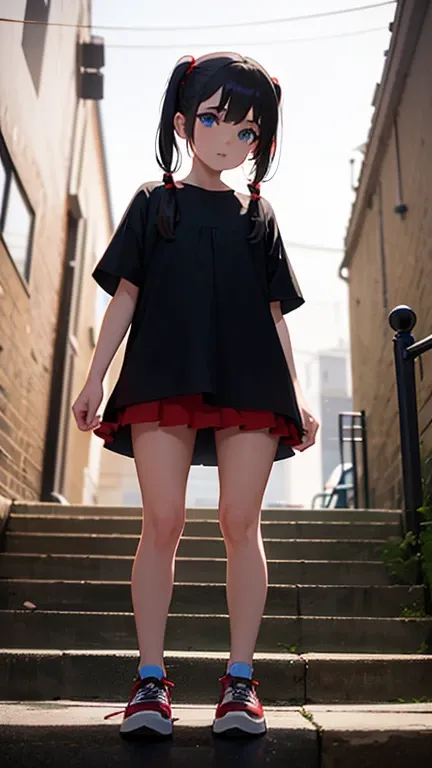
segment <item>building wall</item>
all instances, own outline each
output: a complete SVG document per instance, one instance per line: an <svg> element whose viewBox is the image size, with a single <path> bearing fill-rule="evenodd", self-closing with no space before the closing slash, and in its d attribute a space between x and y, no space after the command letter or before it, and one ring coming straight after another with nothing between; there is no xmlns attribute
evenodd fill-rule
<svg viewBox="0 0 432 768"><path fill-rule="evenodd" d="M100 319L98 315L96 303L97 294L100 290L91 276L91 272L106 246L112 231L112 224L106 196L106 183L98 114L98 105L94 102L88 102L83 104L86 112L83 135L83 147L81 169L77 188L83 208L83 226L85 230L82 243L82 264L80 269L79 300L76 335L77 350L74 356L69 406L77 396L84 385L97 336ZM69 408L69 421L65 460L66 470L64 482L64 494L69 501L77 503L96 503L96 491L99 480L102 441L94 435L78 430Z"/></svg>
<svg viewBox="0 0 432 768"><path fill-rule="evenodd" d="M339 427L339 413L352 410L352 400L348 392L347 370L348 364L348 349L340 352L321 353L319 361L321 389L320 418L322 464L322 485L326 482L334 469L340 462ZM347 443L345 447L345 459L348 463L351 458ZM344 432L345 438L348 433Z"/></svg>
<svg viewBox="0 0 432 768"><path fill-rule="evenodd" d="M392 339L394 333L388 325L388 313L398 304L407 304L415 310L418 320L414 333L417 340L432 333L432 304L431 297L432 275L432 116L432 5L429 4L397 109L403 201L409 206L406 216L402 217L392 211L398 200L397 164L394 125L383 144L378 163L375 185L363 217L360 234L350 260L350 315L354 409L366 408L369 438L370 475L373 506L399 506L402 500L399 428ZM423 358L424 376L421 382L417 366L417 392L421 438L427 448L432 446L432 353L426 353ZM380 208L382 213L382 239L380 235ZM351 248L349 231L346 247Z"/></svg>
<svg viewBox="0 0 432 768"><path fill-rule="evenodd" d="M300 352L296 354L296 366L298 374L307 403L318 420L320 427L317 434L315 445L304 452L296 452L295 456L285 462L285 478L286 486L284 499L293 506L309 507L315 494L322 492L324 484L332 470L340 463L338 435L338 415L340 411L352 410L352 403L350 391L350 382L347 376L349 361L349 348L342 340L339 347L306 354Z"/></svg>
<svg viewBox="0 0 432 768"><path fill-rule="evenodd" d="M0 235L0 494L10 498L39 498L40 493L53 358L66 236L69 173L71 161L76 105L76 61L77 41L75 28L47 27L40 76L31 71L22 45L23 27L18 24L0 24L0 129L14 166L35 214L35 221L31 267L28 283L19 275ZM82 108L90 114L89 122L93 137L86 150L87 160L94 153L93 167L86 170L87 197L89 218L103 212L100 226L108 227L106 190L102 180L93 113L96 105L92 104ZM49 11L58 22L72 23L88 22L89 4L86 0L51 0ZM90 435L71 438L70 450L76 454L72 474L82 478L89 451ZM16 0L13 5L13 16L25 18L26 0ZM68 480L72 500L82 500L78 482ZM94 302L94 290L89 289L82 304L85 315ZM83 355L78 367L87 367L89 360L89 345L82 340ZM83 335L88 321L85 317ZM91 202L93 193L96 203Z"/></svg>

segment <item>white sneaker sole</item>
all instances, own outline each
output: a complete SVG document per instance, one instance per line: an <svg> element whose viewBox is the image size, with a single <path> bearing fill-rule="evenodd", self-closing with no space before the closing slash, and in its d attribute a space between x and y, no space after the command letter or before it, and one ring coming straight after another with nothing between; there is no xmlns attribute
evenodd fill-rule
<svg viewBox="0 0 432 768"><path fill-rule="evenodd" d="M267 729L265 718L253 719L250 716L243 712L230 712L223 717L213 721L213 732L219 734L236 729L249 734L256 735L265 733Z"/></svg>
<svg viewBox="0 0 432 768"><path fill-rule="evenodd" d="M168 736L172 734L173 728L172 720L163 718L158 712L149 711L137 712L131 715L124 721L120 727L120 733L123 735L131 735L136 732L143 731L143 736L146 732L150 735L152 734L164 736Z"/></svg>

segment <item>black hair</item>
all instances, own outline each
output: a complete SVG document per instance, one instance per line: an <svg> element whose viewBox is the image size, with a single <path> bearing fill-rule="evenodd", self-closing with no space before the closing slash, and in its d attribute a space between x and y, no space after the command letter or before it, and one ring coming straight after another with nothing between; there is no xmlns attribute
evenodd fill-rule
<svg viewBox="0 0 432 768"><path fill-rule="evenodd" d="M179 112L185 116L185 129L188 147L193 140L196 115L199 105L222 87L219 110L227 108L225 121L237 124L243 121L252 108L253 120L260 126L259 137L253 155L253 177L248 186L251 196L248 212L251 222L250 240L254 243L263 237L265 229L259 186L271 167L276 149L281 89L277 81L272 80L263 67L252 59L235 54L225 54L221 53L203 57L196 62L192 57L180 60L175 67L169 79L164 96L157 134L156 156L158 164L164 172L164 187L162 191L158 217L158 230L164 238L173 239L178 214L176 200L176 189L171 177L181 166L181 157L173 122L175 114Z"/></svg>

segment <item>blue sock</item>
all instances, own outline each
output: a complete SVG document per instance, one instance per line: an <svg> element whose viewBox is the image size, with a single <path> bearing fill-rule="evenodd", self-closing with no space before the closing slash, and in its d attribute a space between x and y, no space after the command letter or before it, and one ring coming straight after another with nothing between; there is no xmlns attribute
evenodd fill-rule
<svg viewBox="0 0 432 768"><path fill-rule="evenodd" d="M146 677L155 677L161 680L165 675L164 671L160 666L156 665L152 665L144 665L139 668L139 674L142 679Z"/></svg>
<svg viewBox="0 0 432 768"><path fill-rule="evenodd" d="M234 676L242 677L252 679L253 667L246 663L242 662L235 662L230 664L227 673Z"/></svg>

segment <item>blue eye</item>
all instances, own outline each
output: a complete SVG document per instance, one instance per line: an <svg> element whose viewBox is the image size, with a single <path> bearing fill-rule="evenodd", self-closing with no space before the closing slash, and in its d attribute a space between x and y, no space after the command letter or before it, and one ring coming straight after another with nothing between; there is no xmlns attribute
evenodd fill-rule
<svg viewBox="0 0 432 768"><path fill-rule="evenodd" d="M238 132L238 137L241 141L245 141L246 143L251 144L255 142L258 138L257 134L256 133L253 129L249 128L245 128Z"/></svg>
<svg viewBox="0 0 432 768"><path fill-rule="evenodd" d="M216 121L216 116L211 113L203 113L199 115L196 116L205 127L212 127Z"/></svg>

